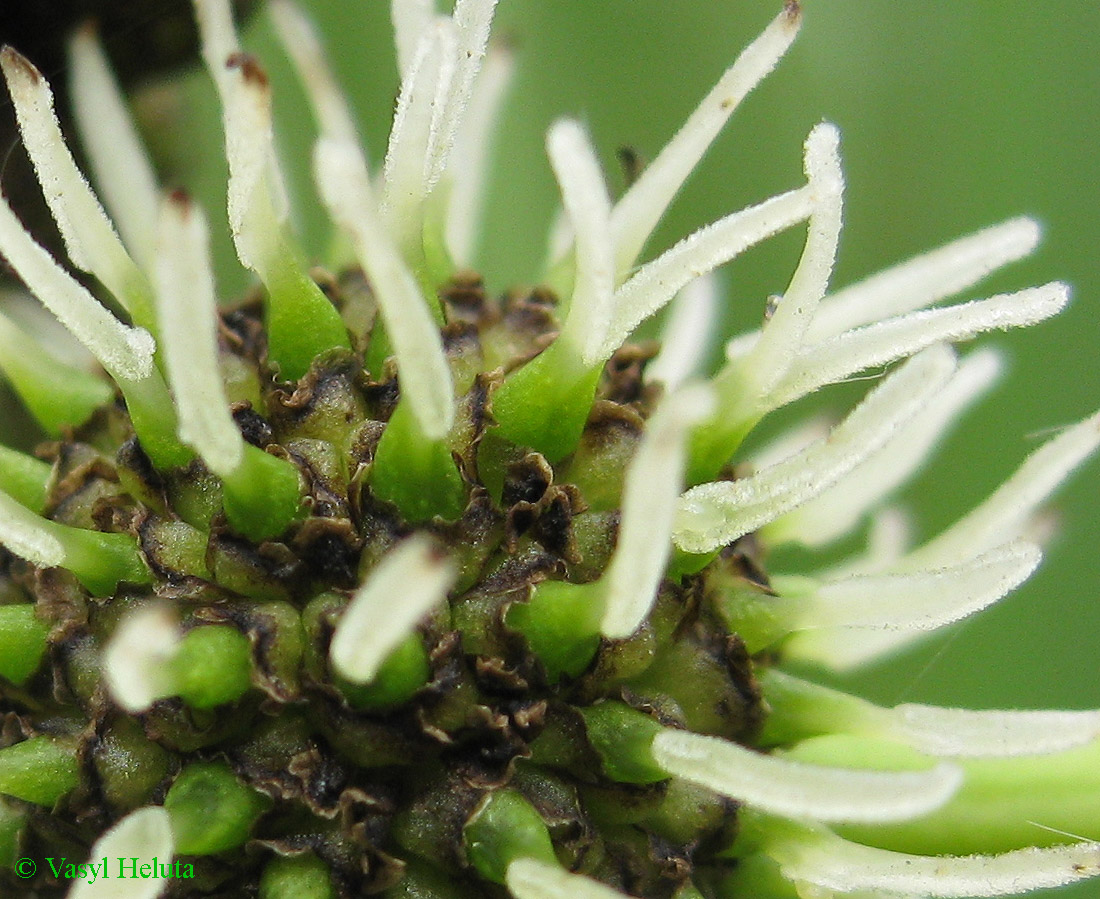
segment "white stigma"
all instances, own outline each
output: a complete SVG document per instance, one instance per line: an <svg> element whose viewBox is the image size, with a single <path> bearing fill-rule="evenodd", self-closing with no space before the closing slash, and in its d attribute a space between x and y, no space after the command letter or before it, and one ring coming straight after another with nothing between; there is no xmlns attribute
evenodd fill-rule
<svg viewBox="0 0 1100 899"><path fill-rule="evenodd" d="M546 142L550 161L561 190L564 205L576 238L576 277L567 317L559 339L565 342L587 367L602 362L600 355L608 330L612 313L613 281L613 249L610 238L610 201L594 148L581 125L572 120L560 120L550 128Z"/></svg>
<svg viewBox="0 0 1100 899"><path fill-rule="evenodd" d="M837 539L855 528L869 511L880 506L889 495L919 470L948 429L968 406L988 390L1000 372L1000 358L994 350L981 350L965 358L938 398L898 431L895 436L874 455L820 496L766 527L765 535L771 545L794 540L812 546L820 546Z"/></svg>
<svg viewBox="0 0 1100 899"><path fill-rule="evenodd" d="M505 876L505 882L514 899L628 899L625 895L603 884L584 876L570 873L556 866L528 858L520 858L508 865Z"/></svg>
<svg viewBox="0 0 1100 899"><path fill-rule="evenodd" d="M109 861L135 858L145 862L155 861L160 865L169 866L176 851L169 813L161 806L149 806L130 813L101 836L89 850L89 860L105 858ZM75 884L67 895L67 899L156 899L170 884L158 869L149 877L134 877L108 881L106 876L91 881L82 880Z"/></svg>
<svg viewBox="0 0 1100 899"><path fill-rule="evenodd" d="M186 197L174 196L164 200L160 216L155 275L157 310L168 377L178 412L180 439L195 449L214 473L225 478L238 467L243 457L243 439L230 412L219 366L217 340L217 296L208 250L208 231L202 211Z"/></svg>
<svg viewBox="0 0 1100 899"><path fill-rule="evenodd" d="M943 346L932 348L916 356L871 392L826 439L816 441L797 455L744 479L703 484L684 493L673 539L685 552L710 552L758 528L815 497L872 455L899 429L935 397L954 371L954 354Z"/></svg>
<svg viewBox="0 0 1100 899"><path fill-rule="evenodd" d="M337 625L330 649L330 657L337 672L352 683L371 683L387 658L433 608L443 602L457 575L455 567L425 535L414 535L389 552L356 593Z"/></svg>
<svg viewBox="0 0 1100 899"><path fill-rule="evenodd" d="M931 812L949 800L962 783L962 771L951 763L941 763L926 771L879 771L826 767L764 755L718 738L673 730L663 730L653 739L652 752L655 762L667 772L764 811L795 818L835 822L883 823L901 821Z"/></svg>
<svg viewBox="0 0 1100 899"><path fill-rule="evenodd" d="M865 895L923 896L939 899L1017 895L1039 889L1069 884L1100 873L1100 843L1084 842L1047 848L1026 848L998 855L977 855L962 857L927 857L883 850L847 841L821 830L800 839L791 839L765 851L780 862L784 874L792 880L824 890Z"/></svg>
<svg viewBox="0 0 1100 899"><path fill-rule="evenodd" d="M144 325L151 325L149 287L145 278L128 254L101 205L77 167L63 137L54 110L52 92L46 80L31 63L11 48L5 48L0 54L0 62L15 108L24 144L34 166L48 205L62 235L70 258L77 267L96 276L123 306Z"/></svg>
<svg viewBox="0 0 1100 899"><path fill-rule="evenodd" d="M612 214L612 237L616 252L617 281L624 280L667 207L744 97L772 70L794 40L801 22L800 14L785 8L760 36L743 51L675 136L617 203Z"/></svg>
<svg viewBox="0 0 1100 899"><path fill-rule="evenodd" d="M667 391L672 391L698 371L715 341L717 317L722 290L722 284L717 274L711 272L689 283L673 299L667 312L661 337L661 351L645 368L646 382L661 382Z"/></svg>
<svg viewBox="0 0 1100 899"><path fill-rule="evenodd" d="M58 567L64 564L65 552L61 543L50 531L50 523L29 510L6 493L0 491L0 546L42 568Z"/></svg>
<svg viewBox="0 0 1100 899"><path fill-rule="evenodd" d="M648 422L646 432L626 471L621 508L621 522L617 544L605 577L606 605L600 628L603 635L611 639L623 639L631 635L647 617L653 605L671 550L671 533L683 480L686 441L690 427L714 412L715 398L709 387L696 385L666 397Z"/></svg>
<svg viewBox="0 0 1100 899"><path fill-rule="evenodd" d="M5 201L0 201L0 252L31 291L92 354L107 371L119 381L141 381L153 373L154 340L146 330L125 326L99 303L89 292L70 275L29 235Z"/></svg>
<svg viewBox="0 0 1100 899"><path fill-rule="evenodd" d="M323 135L329 138L354 142L358 140L356 125L346 98L338 86L326 59L326 55L314 27L298 6L288 0L272 0L267 7L282 44L291 60L306 91Z"/></svg>
<svg viewBox="0 0 1100 899"><path fill-rule="evenodd" d="M151 271L155 257L155 238L159 196L155 172L128 108L127 102L115 78L94 28L86 26L77 30L70 41L71 76L70 81L75 119L83 147L88 155L92 174L125 244L147 272Z"/></svg>
<svg viewBox="0 0 1100 899"><path fill-rule="evenodd" d="M351 236L358 260L369 278L398 360L402 395L407 398L420 429L430 439L443 439L454 422L453 384L439 332L418 285L379 220L372 195L365 161L357 145L322 138L315 147L314 170L321 194L332 216Z"/></svg>
<svg viewBox="0 0 1100 899"><path fill-rule="evenodd" d="M181 637L178 620L167 607L155 603L129 613L120 622L105 650L103 666L106 685L114 700L127 712L138 713L145 711L157 700L174 694L176 690L176 679L169 666L178 653Z"/></svg>
<svg viewBox="0 0 1100 899"><path fill-rule="evenodd" d="M761 392L766 394L788 371L802 347L806 333L826 292L835 261L840 237L844 184L839 155L839 132L834 125L822 124L814 128L805 143L805 170L814 208L809 219L805 247L797 268L784 295L763 330L746 363L746 370Z"/></svg>
<svg viewBox="0 0 1100 899"><path fill-rule="evenodd" d="M1017 218L987 228L876 274L858 283L833 294L822 303L807 335L807 342L816 343L848 330L923 308L971 287L998 269L1033 252L1040 239L1040 229L1032 219Z"/></svg>

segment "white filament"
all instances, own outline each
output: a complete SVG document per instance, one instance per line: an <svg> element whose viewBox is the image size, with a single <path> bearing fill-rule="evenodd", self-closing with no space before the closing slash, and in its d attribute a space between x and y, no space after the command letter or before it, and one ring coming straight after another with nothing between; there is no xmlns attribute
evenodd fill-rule
<svg viewBox="0 0 1100 899"><path fill-rule="evenodd" d="M935 810L951 798L962 782L962 770L950 763L940 763L926 771L889 772L826 767L761 754L718 738L674 730L663 730L653 739L652 752L655 762L667 772L767 812L795 818L807 818L821 821L881 823L907 820Z"/></svg>
<svg viewBox="0 0 1100 899"><path fill-rule="evenodd" d="M716 400L709 387L697 385L667 396L648 423L645 435L626 471L623 492L621 522L617 545L606 574L606 604L600 630L609 639L625 639L641 625L653 606L671 549L671 535L679 494L682 489L686 439L690 428L713 412Z"/></svg>
<svg viewBox="0 0 1100 899"><path fill-rule="evenodd" d="M103 663L104 675L109 692L120 707L131 713L144 712L158 699L173 695L177 688L176 679L170 668L170 664L178 653L181 637L178 621L168 608L160 605L149 605L128 614L122 619L106 647Z"/></svg>
<svg viewBox="0 0 1100 899"><path fill-rule="evenodd" d="M687 284L671 302L662 331L660 352L645 368L646 381L663 383L666 391L674 390L699 370L715 338L715 327L722 286L718 275L711 272Z"/></svg>
<svg viewBox="0 0 1100 899"><path fill-rule="evenodd" d="M789 459L741 480L703 484L684 493L674 533L675 543L687 552L710 552L762 526L821 493L879 449L899 429L935 397L954 370L954 355L947 347L935 346L915 357L876 388L826 439L820 440Z"/></svg>
<svg viewBox="0 0 1100 899"><path fill-rule="evenodd" d="M357 130L348 104L328 64L324 50L312 24L298 6L289 0L272 0L268 8L278 35L305 89L323 135L331 138L350 141L357 141Z"/></svg>
<svg viewBox="0 0 1100 899"><path fill-rule="evenodd" d="M157 310L168 377L178 412L179 438L195 449L214 473L225 478L238 467L243 457L243 439L230 412L220 372L217 342L217 295L209 257L206 221L200 208L185 198L169 198L163 204L160 216L155 275Z"/></svg>
<svg viewBox="0 0 1100 899"><path fill-rule="evenodd" d="M551 127L547 136L547 149L553 170L560 187L565 208L576 239L576 275L567 318L559 339L567 343L587 367L601 362L600 352L606 338L612 313L613 281L613 249L610 238L610 202L594 148L581 125L573 120L560 120Z"/></svg>
<svg viewBox="0 0 1100 899"><path fill-rule="evenodd" d="M30 290L92 354L97 360L116 380L137 381L149 377L153 371L154 340L146 330L125 326L109 312L81 285L60 266L27 232L5 201L0 201L0 253Z"/></svg>
<svg viewBox="0 0 1100 899"><path fill-rule="evenodd" d="M90 863L106 857L108 864L118 859L138 859L142 864L151 863L155 859L158 865L169 866L172 862L175 846L169 813L161 806L149 806L130 813L101 836L89 851ZM106 877L78 881L67 894L67 899L156 899L168 885L168 879L162 876L159 868L149 877L112 878L110 884L106 883Z"/></svg>
<svg viewBox="0 0 1100 899"><path fill-rule="evenodd" d="M812 194L807 186L766 200L757 205L734 213L698 230L643 267L618 289L615 296L615 313L600 357L609 358L629 336L636 326L656 312L688 283L736 257L746 249L808 218L813 210Z"/></svg>
<svg viewBox="0 0 1100 899"><path fill-rule="evenodd" d="M809 218L807 238L802 256L788 288L752 350L746 368L763 394L782 379L802 348L805 335L825 294L835 262L841 229L844 182L839 157L839 132L834 125L822 124L814 127L805 144L805 170L814 208Z"/></svg>
<svg viewBox="0 0 1100 899"><path fill-rule="evenodd" d="M127 247L147 272L153 266L158 200L157 180L153 167L94 28L86 26L77 30L70 42L71 77L70 82L74 114L83 147L88 155L93 176Z"/></svg>
<svg viewBox="0 0 1100 899"><path fill-rule="evenodd" d="M0 54L0 61L16 113L24 145L31 159L48 205L64 240L69 257L78 268L95 275L131 314L144 316L149 302L147 282L127 252L98 200L76 165L63 137L54 110L52 92L46 80L30 62L8 46Z"/></svg>
<svg viewBox="0 0 1100 899"><path fill-rule="evenodd" d="M856 284L835 293L823 301L807 335L808 342L816 343L851 329L922 308L965 290L1005 265L1028 255L1035 249L1040 237L1039 226L1029 218L1017 218L987 228L876 274Z"/></svg>
<svg viewBox="0 0 1100 899"><path fill-rule="evenodd" d="M740 55L669 143L631 186L615 206L612 216L613 242L616 249L617 281L624 280L656 225L678 191L741 101L776 65L796 36L801 20L797 7L787 7Z"/></svg>
<svg viewBox="0 0 1100 899"><path fill-rule="evenodd" d="M386 555L355 595L337 625L330 648L330 657L337 672L353 683L368 683L374 679L383 663L433 607L443 602L457 575L455 567L425 535L414 535Z"/></svg>
<svg viewBox="0 0 1100 899"><path fill-rule="evenodd" d="M582 875L572 874L559 867L529 858L520 858L509 864L505 874L505 884L516 899L627 899L625 895L603 884Z"/></svg>
<svg viewBox="0 0 1100 899"><path fill-rule="evenodd" d="M440 439L448 433L454 420L453 391L451 373L444 354L440 333L416 282L379 221L376 213L365 162L357 144L322 139L315 148L314 171L322 197L334 219L351 234L359 262L369 277L398 360L401 389L423 434L430 439Z"/></svg>
<svg viewBox="0 0 1100 899"><path fill-rule="evenodd" d="M789 879L840 893L880 892L889 895L908 895L952 899L1013 895L1071 883L1100 874L1100 843L1084 842L1047 848L1028 848L997 855L977 855L962 857L928 857L883 850L850 842L822 831L806 838L786 841L764 850L779 861L784 875Z"/></svg>

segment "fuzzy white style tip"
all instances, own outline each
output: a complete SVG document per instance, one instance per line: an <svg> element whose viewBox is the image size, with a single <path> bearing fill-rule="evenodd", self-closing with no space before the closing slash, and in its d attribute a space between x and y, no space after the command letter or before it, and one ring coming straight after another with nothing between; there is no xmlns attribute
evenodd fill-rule
<svg viewBox="0 0 1100 899"><path fill-rule="evenodd" d="M804 165L813 210L810 215L805 246L797 268L785 292L752 349L746 371L762 394L766 394L783 378L802 348L806 333L826 292L835 262L841 233L844 183L839 154L840 131L831 123L821 123L812 130L804 145Z"/></svg>
<svg viewBox="0 0 1100 899"><path fill-rule="evenodd" d="M683 480L686 441L690 428L712 414L717 402L713 390L705 385L692 385L666 397L648 423L647 431L626 472L623 494L620 532L617 545L606 576L607 600L600 631L610 639L625 639L641 625L654 603L671 548L671 533Z"/></svg>
<svg viewBox="0 0 1100 899"><path fill-rule="evenodd" d="M698 372L715 340L715 327L722 287L719 277L711 272L691 282L682 289L671 302L662 331L660 352L645 368L646 381L663 383L666 391L674 390L690 377Z"/></svg>
<svg viewBox="0 0 1100 899"><path fill-rule="evenodd" d="M330 647L330 657L337 672L353 683L368 683L373 680L389 654L408 636L431 609L443 601L457 574L455 566L427 536L415 534L387 555L355 595L338 624Z"/></svg>
<svg viewBox="0 0 1100 899"><path fill-rule="evenodd" d="M161 806L149 806L132 812L103 834L92 847L89 853L91 864L103 858L116 864L118 859L138 859L142 863L151 863L155 858L158 865L170 866L174 853L174 841L169 813ZM168 885L169 881L158 869L151 877L114 878L102 877L92 881L81 881L74 885L67 895L67 899L156 899Z"/></svg>
<svg viewBox="0 0 1100 899"><path fill-rule="evenodd" d="M665 771L766 812L792 818L836 822L879 823L901 821L926 814L946 803L962 784L962 770L950 763L941 763L926 771L890 772L827 767L763 755L719 738L666 729L655 737L652 746L653 760Z"/></svg>
<svg viewBox="0 0 1100 899"><path fill-rule="evenodd" d="M634 264L650 235L673 199L744 97L769 74L793 42L802 20L799 5L789 2L757 39L746 48L695 110L681 129L627 191L615 206L612 219L613 240L616 250L616 267L621 281Z"/></svg>
<svg viewBox="0 0 1100 899"><path fill-rule="evenodd" d="M610 226L610 201L595 150L585 130L578 122L566 119L554 122L547 135L547 150L576 242L576 277L568 314L560 339L570 345L586 366L598 364L611 321L614 271Z"/></svg>
<svg viewBox="0 0 1100 899"><path fill-rule="evenodd" d="M883 271L833 294L823 302L807 335L807 342L816 343L852 329L929 306L976 284L998 269L1033 252L1041 239L1041 229L1034 219L1019 217L984 229Z"/></svg>
<svg viewBox="0 0 1100 899"><path fill-rule="evenodd" d="M150 605L130 613L122 619L105 650L103 666L107 687L115 701L125 710L131 713L139 713L148 709L156 700L174 694L175 680L168 667L177 654L181 639L181 635L178 621L168 608L160 605Z"/></svg>
<svg viewBox="0 0 1100 899"><path fill-rule="evenodd" d="M506 870L506 885L516 899L626 899L622 893L584 876L570 873L558 867L532 859L522 858L511 863Z"/></svg>
<svg viewBox="0 0 1100 899"><path fill-rule="evenodd" d="M116 380L135 381L149 377L153 372L154 339L145 329L125 326L116 318L54 260L47 251L35 242L4 200L0 199L0 253L28 288L89 351Z"/></svg>
<svg viewBox="0 0 1100 899"><path fill-rule="evenodd" d="M944 532L908 555L905 563L908 568L924 568L949 565L1021 536L1027 529L1037 511L1063 480L1100 447L1100 412L1063 431L1031 454L1013 475L985 501Z"/></svg>
<svg viewBox="0 0 1100 899"><path fill-rule="evenodd" d="M148 272L156 259L154 245L159 195L154 169L131 116L125 96L115 78L94 26L87 25L75 31L69 45L72 70L70 80L73 108L82 146L88 155L92 175L121 234L125 245Z"/></svg>
<svg viewBox="0 0 1100 899"><path fill-rule="evenodd" d="M933 399L955 370L955 356L949 348L937 345L916 356L881 383L828 436L786 460L741 480L703 484L683 493L674 533L675 543L686 552L710 552L762 526L815 497L876 452L891 436Z"/></svg>
<svg viewBox="0 0 1100 899"><path fill-rule="evenodd" d="M75 162L61 132L54 110L53 94L47 81L32 63L12 48L6 46L0 53L0 62L16 112L24 145L32 161L48 205L62 235L70 258L77 267L98 277L124 306L133 311L136 267L126 252L113 226Z"/></svg>
<svg viewBox="0 0 1100 899"><path fill-rule="evenodd" d="M65 552L61 543L49 531L49 522L32 512L5 492L0 491L0 545L16 555L44 568L62 566L65 560Z"/></svg>
<svg viewBox="0 0 1100 899"><path fill-rule="evenodd" d="M948 429L966 408L990 388L1001 371L1001 358L994 350L982 350L971 354L962 360L955 374L942 390L938 398L907 424L873 456L823 494L767 527L766 536L770 543L793 541L816 547L832 542L855 528L866 514L878 507L922 466Z"/></svg>
<svg viewBox="0 0 1100 899"><path fill-rule="evenodd" d="M398 360L402 395L407 398L422 433L429 439L442 439L454 423L453 381L443 348L439 330L416 281L380 221L373 200L365 161L357 144L321 138L315 147L314 172L321 195L333 218L349 233L359 262L368 276Z"/></svg>
<svg viewBox="0 0 1100 899"><path fill-rule="evenodd" d="M202 211L183 194L175 194L164 201L160 214L155 275L155 292L165 361L178 412L180 439L195 449L214 473L224 478L238 467L244 454L242 437L230 412L219 369L217 339L217 297L208 250L208 231Z"/></svg>
<svg viewBox="0 0 1100 899"><path fill-rule="evenodd" d="M932 897L936 899L957 899L1017 895L1035 890L1069 884L1100 874L1100 843L1083 842L1046 848L1028 848L997 855L977 855L962 857L928 857L889 851L856 844L822 832L784 843L766 851L780 862L784 875L796 882L841 894L858 893Z"/></svg>
<svg viewBox="0 0 1100 899"><path fill-rule="evenodd" d="M278 35L291 60L305 89L322 134L331 139L357 141L357 131L346 99L339 88L327 62L325 53L314 27L298 6L289 0L272 0L268 9Z"/></svg>
<svg viewBox="0 0 1100 899"><path fill-rule="evenodd" d="M920 751L943 757L1005 757L1052 754L1084 745L1100 737L1100 710L1063 711L1053 710L996 710L978 711L966 709L942 708L916 704L902 704L893 709L890 731Z"/></svg>

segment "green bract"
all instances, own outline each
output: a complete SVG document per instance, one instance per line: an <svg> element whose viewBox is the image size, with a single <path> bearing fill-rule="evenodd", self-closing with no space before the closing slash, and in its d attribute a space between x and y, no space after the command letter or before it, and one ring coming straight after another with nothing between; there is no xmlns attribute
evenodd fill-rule
<svg viewBox="0 0 1100 899"><path fill-rule="evenodd" d="M996 374L996 356L950 348L986 330L1040 322L1066 303L1059 282L967 304L935 306L1034 248L1035 224L1013 219L830 295L844 192L837 128L823 123L805 141L805 185L714 222L640 265L639 254L668 204L744 95L769 72L797 34L802 12L792 1L733 65L665 149L614 202L582 125L566 119L551 126L546 146L566 214L544 288L496 297L467 269L491 124L508 78L508 51L488 43L495 0L459 0L445 17L426 0L392 2L402 84L386 159L372 174L316 36L289 0L268 7L306 89L320 134L313 160L318 189L355 263L311 270L293 235L271 126L269 85L260 62L240 51L227 0L194 0L203 53L223 106L230 228L238 256L260 284L245 302L226 303L214 286L204 213L181 191L161 197L95 36L85 28L71 43L78 121L87 141L96 194L63 142L46 79L13 48L0 55L21 132L78 279L39 246L7 203L0 204L0 255L88 350L108 377L94 381L42 354L38 339L0 318L0 368L50 438L33 456L0 449L0 890L38 896L462 899L545 899L1003 895L1097 874L1100 846L1071 838L1100 826L1100 712L976 712L911 705L885 709L787 673L787 660L843 669L875 659L992 603L1026 579L1041 560L1032 521L1050 492L1100 444L1100 416L1066 429L1041 448L980 507L935 538L911 548L888 497ZM731 341L713 378L698 375L718 302L713 270L777 231L806 224L806 245L791 281L759 331ZM825 385L899 362L839 424L796 432L746 461L740 443L767 414ZM871 520L867 551L830 570L766 571L766 550L788 542L821 547ZM149 864L149 874L69 881L46 858ZM662 349L630 343L635 327L670 303ZM93 279L114 303L110 312L84 285ZM29 876L14 860L44 860Z"/></svg>

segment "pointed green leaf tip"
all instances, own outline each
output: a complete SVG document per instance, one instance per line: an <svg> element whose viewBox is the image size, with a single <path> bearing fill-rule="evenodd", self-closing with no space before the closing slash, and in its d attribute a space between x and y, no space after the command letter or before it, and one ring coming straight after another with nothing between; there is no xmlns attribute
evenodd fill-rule
<svg viewBox="0 0 1100 899"><path fill-rule="evenodd" d="M488 794L463 829L468 858L482 876L495 883L504 883L508 868L515 860L532 859L557 866L557 861L546 824L533 806L516 790L497 790Z"/></svg>
<svg viewBox="0 0 1100 899"><path fill-rule="evenodd" d="M265 796L240 782L227 765L220 763L194 763L184 769L169 789L163 805L169 814L177 852L183 855L210 855L240 846L249 838L254 823L270 802Z"/></svg>
<svg viewBox="0 0 1100 899"><path fill-rule="evenodd" d="M245 444L242 460L239 466L223 478L223 504L226 516L235 531L257 542L276 537L283 533L300 510L300 490L298 470L286 460L270 454L250 444Z"/></svg>
<svg viewBox="0 0 1100 899"><path fill-rule="evenodd" d="M0 750L0 793L43 806L50 807L77 785L80 779L75 740L45 736L37 736Z"/></svg>
<svg viewBox="0 0 1100 899"><path fill-rule="evenodd" d="M494 394L492 400L492 414L498 425L498 433L517 445L533 447L553 463L560 460L576 449L592 406L596 387L602 371L602 363L591 367L583 367L559 340L512 374Z"/></svg>
<svg viewBox="0 0 1100 899"><path fill-rule="evenodd" d="M337 899L337 894L332 884L327 865L311 852L300 856L274 858L265 868L260 882L259 893L260 899Z"/></svg>
<svg viewBox="0 0 1100 899"><path fill-rule="evenodd" d="M35 616L34 604L0 605L0 676L17 685L22 685L38 668L45 653L49 628Z"/></svg>
<svg viewBox="0 0 1100 899"><path fill-rule="evenodd" d="M384 501L393 502L408 521L421 522L437 516L445 520L454 520L460 517L467 504L466 488L445 440L431 440L424 434L407 402L401 401L397 406L377 447L370 479L372 491Z"/></svg>
<svg viewBox="0 0 1100 899"><path fill-rule="evenodd" d="M29 411L50 436L57 437L65 426L77 426L87 420L96 409L110 401L113 391L107 383L81 370L58 361L45 350L37 340L5 316L0 315L0 368Z"/></svg>
<svg viewBox="0 0 1100 899"><path fill-rule="evenodd" d="M282 252L275 255L278 260L266 273L265 286L268 292L266 320L269 343L269 362L278 367L282 379L297 380L307 373L314 358L333 348L350 348L348 333L339 313L298 261L299 251L284 234Z"/></svg>
<svg viewBox="0 0 1100 899"><path fill-rule="evenodd" d="M247 637L229 625L211 625L194 628L183 637L171 666L176 678L176 688L179 696L190 706L197 709L210 709L236 700L251 687L252 661L251 646Z"/></svg>

